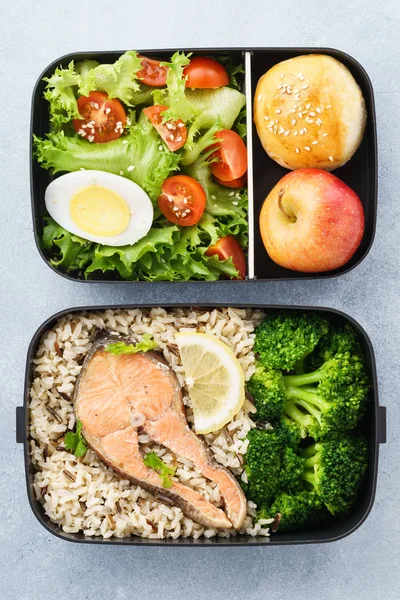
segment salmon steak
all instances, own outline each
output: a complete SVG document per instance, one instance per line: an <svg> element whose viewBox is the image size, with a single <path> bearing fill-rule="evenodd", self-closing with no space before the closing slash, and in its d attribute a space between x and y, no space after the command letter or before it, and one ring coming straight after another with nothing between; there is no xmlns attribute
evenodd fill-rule
<svg viewBox="0 0 400 600"><path fill-rule="evenodd" d="M75 417L82 422L82 432L88 444L102 460L122 476L147 490L160 500L178 506L186 516L209 528L232 528L239 530L243 524L246 514L246 499L239 483L231 472L214 461L204 442L189 428L186 419L181 390L175 374L162 355L156 352L115 354L106 351L107 345L119 340L109 335L98 338L93 344L84 362L74 391ZM156 443L168 448L177 455L190 460L204 477L217 485L224 502L224 510L217 507L192 488L174 479L170 488L163 487L163 479L156 471L145 465L138 438L141 433L145 433Z"/></svg>

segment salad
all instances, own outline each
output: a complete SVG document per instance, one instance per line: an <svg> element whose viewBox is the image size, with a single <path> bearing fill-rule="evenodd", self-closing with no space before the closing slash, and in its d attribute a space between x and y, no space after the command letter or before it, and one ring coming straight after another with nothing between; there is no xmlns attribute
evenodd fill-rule
<svg viewBox="0 0 400 600"><path fill-rule="evenodd" d="M243 66L226 57L216 59L177 52L164 62L127 51L113 64L102 64L89 60L59 68L46 81L44 96L49 104L50 132L44 137L34 136L34 156L41 166L57 176L45 191L46 210L42 241L52 264L68 272L81 272L87 279L93 272L112 273L112 277L131 280L216 280L220 278L245 278L246 263L244 253L247 245L247 199L246 174L247 168L245 95L239 90Z"/></svg>

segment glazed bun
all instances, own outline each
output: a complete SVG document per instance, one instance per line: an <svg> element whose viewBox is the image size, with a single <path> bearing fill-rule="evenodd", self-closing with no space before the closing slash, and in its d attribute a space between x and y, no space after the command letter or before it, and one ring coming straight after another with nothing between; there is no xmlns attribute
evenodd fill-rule
<svg viewBox="0 0 400 600"><path fill-rule="evenodd" d="M310 54L293 58L277 64L264 74L258 82L254 102L254 119L258 134L264 149L272 159L287 169L314 168L333 170L345 164L353 155L361 143L366 123L366 109L361 90L349 70L341 63L330 55Z"/></svg>

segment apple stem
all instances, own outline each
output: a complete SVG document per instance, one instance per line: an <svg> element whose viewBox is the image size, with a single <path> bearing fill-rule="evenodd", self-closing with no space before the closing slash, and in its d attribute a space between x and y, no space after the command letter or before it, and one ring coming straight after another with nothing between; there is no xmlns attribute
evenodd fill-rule
<svg viewBox="0 0 400 600"><path fill-rule="evenodd" d="M290 217L285 211L283 207L282 200L283 197L285 193L285 189L281 189L278 194L278 204L279 208L284 215L285 217L290 218Z"/></svg>

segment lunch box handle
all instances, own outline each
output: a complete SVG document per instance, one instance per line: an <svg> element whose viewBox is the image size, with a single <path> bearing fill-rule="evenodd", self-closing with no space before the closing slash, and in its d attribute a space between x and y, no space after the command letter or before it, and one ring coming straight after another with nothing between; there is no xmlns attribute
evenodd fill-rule
<svg viewBox="0 0 400 600"><path fill-rule="evenodd" d="M19 443L23 443L25 439L26 435L25 420L25 411L24 407L20 406L19 405L16 409L16 442Z"/></svg>
<svg viewBox="0 0 400 600"><path fill-rule="evenodd" d="M377 440L380 445L386 443L387 437L387 430L386 411L386 407L379 405L377 415Z"/></svg>

